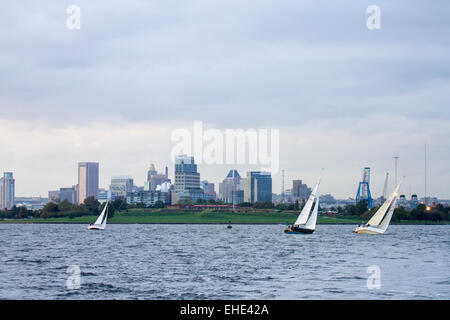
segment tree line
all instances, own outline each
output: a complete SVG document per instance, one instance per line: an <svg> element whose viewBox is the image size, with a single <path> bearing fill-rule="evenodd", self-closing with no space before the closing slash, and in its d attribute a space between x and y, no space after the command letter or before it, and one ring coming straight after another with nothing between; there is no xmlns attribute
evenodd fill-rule
<svg viewBox="0 0 450 320"><path fill-rule="evenodd" d="M445 207L441 204L428 208L423 204L419 204L417 207L409 210L401 206L396 208L393 215L392 220L397 222L404 221L450 221L450 207ZM366 221L371 218L380 207L375 207L371 209L368 209L368 205L366 200L362 200L355 204L346 205L344 208L340 207L337 208L337 216L348 217L359 217Z"/></svg>

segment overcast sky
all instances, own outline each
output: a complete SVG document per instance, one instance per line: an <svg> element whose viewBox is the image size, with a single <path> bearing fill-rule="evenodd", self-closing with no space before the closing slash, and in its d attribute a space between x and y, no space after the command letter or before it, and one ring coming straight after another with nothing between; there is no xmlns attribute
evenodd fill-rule
<svg viewBox="0 0 450 320"><path fill-rule="evenodd" d="M76 184L78 161L100 161L100 185L107 188L112 175L133 175L136 185L142 185L149 165L153 162L161 172L166 164L173 175L170 134L178 128L191 129L194 120L200 120L212 128L274 128L280 130L280 164L286 171L286 188L291 187L291 179L301 179L312 185L324 167L322 191L343 198L354 197L364 166L372 167L372 193L377 197L381 193L386 172L394 176L394 155L400 155L398 176L407 176L401 193L424 195L424 143L428 140L429 158L429 193L450 200L450 141L450 41L450 1L319 1L279 0L267 1L203 0L115 1L111 0L31 1L2 1L0 16L0 171L13 171L16 177L16 196L47 195L47 191ZM233 166L201 166L201 178L217 183ZM67 6L75 4L81 8L81 30L70 30L66 28ZM381 8L381 30L368 30L366 8L373 3ZM281 175L273 175L273 191L280 193ZM236 166L241 174L260 166Z"/></svg>

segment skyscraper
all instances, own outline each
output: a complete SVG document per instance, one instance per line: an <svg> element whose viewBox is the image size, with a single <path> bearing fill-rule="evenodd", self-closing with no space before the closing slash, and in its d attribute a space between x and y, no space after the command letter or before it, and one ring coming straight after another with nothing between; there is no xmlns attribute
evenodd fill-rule
<svg viewBox="0 0 450 320"><path fill-rule="evenodd" d="M78 204L82 204L87 197L92 197L98 198L99 178L99 163L95 162L80 162L78 165Z"/></svg>
<svg viewBox="0 0 450 320"><path fill-rule="evenodd" d="M13 177L13 173L11 172L5 172L2 178L0 178L0 210L8 209L8 210L12 208L14 206L15 202L15 181Z"/></svg>
<svg viewBox="0 0 450 320"><path fill-rule="evenodd" d="M179 155L175 157L175 178L174 191L172 194L172 203L177 203L183 199L195 202L198 199L205 199L205 194L200 187L200 175L197 171L197 166L194 161L194 157L189 156L185 155ZM208 195L210 199L211 196Z"/></svg>
<svg viewBox="0 0 450 320"><path fill-rule="evenodd" d="M233 191L236 191L241 190L240 186L241 178L237 170L230 170L228 174L224 180L219 184L219 198L225 202L230 203L232 203L232 195Z"/></svg>
<svg viewBox="0 0 450 320"><path fill-rule="evenodd" d="M253 172L247 172L247 177L245 182L244 195L244 201L252 203L257 202L272 202L272 178L270 172L251 171Z"/></svg>

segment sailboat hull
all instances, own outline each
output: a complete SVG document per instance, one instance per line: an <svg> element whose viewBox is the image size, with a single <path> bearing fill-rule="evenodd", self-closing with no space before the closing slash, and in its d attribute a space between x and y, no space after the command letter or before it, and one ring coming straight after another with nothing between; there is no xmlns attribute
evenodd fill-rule
<svg viewBox="0 0 450 320"><path fill-rule="evenodd" d="M355 231L353 231L357 234L382 234L386 231L385 230L373 227L357 227Z"/></svg>
<svg viewBox="0 0 450 320"><path fill-rule="evenodd" d="M93 230L103 230L105 227L101 225L90 225L89 224L88 229Z"/></svg>
<svg viewBox="0 0 450 320"><path fill-rule="evenodd" d="M293 228L286 228L284 232L287 234L311 234L316 230L311 229L299 228L291 229Z"/></svg>

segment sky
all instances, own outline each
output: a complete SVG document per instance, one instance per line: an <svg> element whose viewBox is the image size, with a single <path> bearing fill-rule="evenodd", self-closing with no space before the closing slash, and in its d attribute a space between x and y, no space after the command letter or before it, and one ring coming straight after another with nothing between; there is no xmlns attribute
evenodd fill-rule
<svg viewBox="0 0 450 320"><path fill-rule="evenodd" d="M313 186L323 167L321 193L330 193L339 198L354 197L365 166L371 167L371 189L374 196L381 196L386 172L390 173L390 190L394 187L394 156L398 155L398 177L405 176L401 193L424 195L424 144L428 149L428 193L443 199L450 199L450 141L449 111L450 101L450 2L435 0L432 4L421 1L311 1L288 0L258 1L211 0L119 1L110 0L32 1L17 0L1 3L0 16L0 171L13 171L16 181L16 196L47 196L48 191L77 184L77 162L91 161L100 162L100 186L107 188L113 175L132 175L137 185L143 185L150 162L160 171L169 165L169 175L173 176L171 133L180 128L192 130L194 121L202 121L208 128L227 129L278 129L280 133L280 170L273 175L273 192L281 191L281 169L285 169L285 187L290 188L293 179L300 179ZM234 167L244 176L247 170L258 170L261 166L247 165L199 165L201 179L217 183ZM368 6L375 4L381 9L381 30L369 30L366 25ZM74 4L81 8L81 29L67 29L67 7Z"/></svg>

